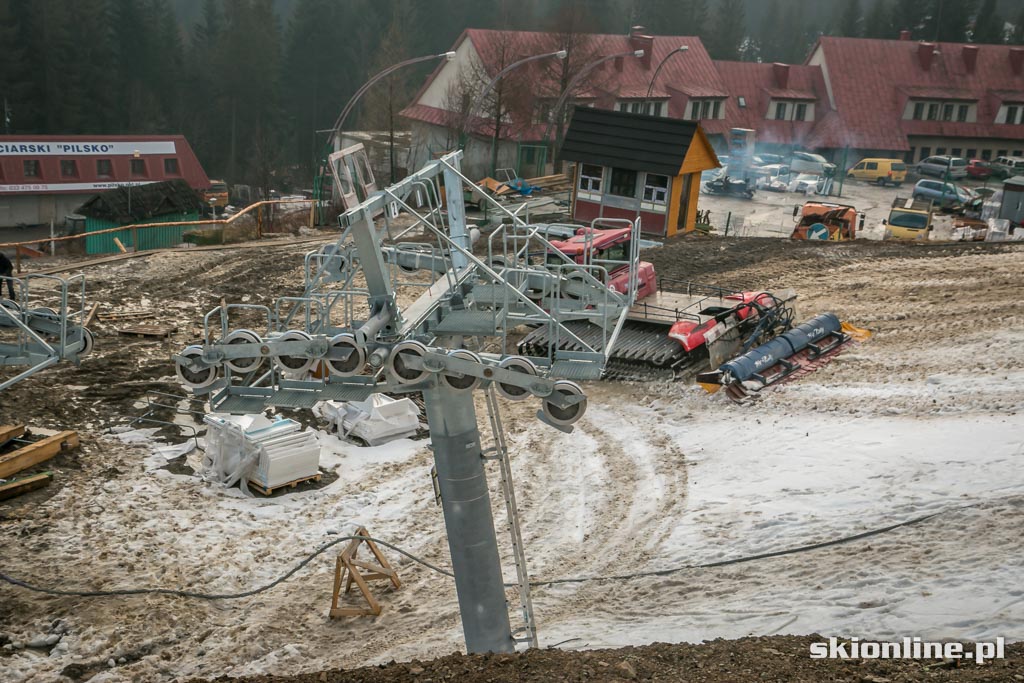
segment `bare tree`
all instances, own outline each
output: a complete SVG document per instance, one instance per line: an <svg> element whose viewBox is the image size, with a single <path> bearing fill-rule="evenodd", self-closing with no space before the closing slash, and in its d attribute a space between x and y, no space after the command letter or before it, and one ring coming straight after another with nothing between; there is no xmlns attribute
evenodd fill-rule
<svg viewBox="0 0 1024 683"><path fill-rule="evenodd" d="M367 92L362 119L364 123L376 129L386 129L388 133L390 182L396 182L395 135L395 118L398 112L408 104L412 96L409 71L399 70ZM369 77L410 57L406 38L415 31L414 6L409 0L402 0L392 5L392 15L389 23L381 38L368 72Z"/></svg>
<svg viewBox="0 0 1024 683"><path fill-rule="evenodd" d="M594 33L596 26L583 0L571 0L560 8L552 20L547 37L549 51L565 50L567 54L564 60L547 60L543 65L544 75L539 84L544 97L557 100L589 64L603 56ZM582 76L578 82L572 86L573 92L566 97L566 102L559 111L550 113L554 118L554 151L561 146L563 131L571 110L571 106L577 95L600 87L606 79L601 71L594 70ZM554 171L559 174L562 170L562 163L559 159L554 166Z"/></svg>

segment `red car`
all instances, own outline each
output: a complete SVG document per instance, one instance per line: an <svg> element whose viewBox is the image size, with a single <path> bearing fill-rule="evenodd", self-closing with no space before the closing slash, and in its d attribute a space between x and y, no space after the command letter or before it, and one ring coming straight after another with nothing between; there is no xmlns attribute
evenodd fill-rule
<svg viewBox="0 0 1024 683"><path fill-rule="evenodd" d="M993 174L993 170L989 162L979 159L970 159L966 169L968 177L985 180Z"/></svg>

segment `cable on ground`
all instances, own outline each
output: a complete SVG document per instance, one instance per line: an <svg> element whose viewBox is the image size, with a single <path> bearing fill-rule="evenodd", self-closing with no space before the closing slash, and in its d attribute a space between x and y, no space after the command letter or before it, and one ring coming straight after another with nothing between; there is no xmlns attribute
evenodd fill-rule
<svg viewBox="0 0 1024 683"><path fill-rule="evenodd" d="M320 547L278 578L263 586L242 592L211 594L185 590L164 588L136 588L105 590L71 590L40 587L0 572L0 580L31 591L52 595L80 597L100 597L157 594L208 600L221 600L245 598L270 590L291 577L328 549L342 542L358 539L368 540L388 548L429 569L450 578L454 578L453 572L433 564L389 542L372 537L347 535L336 538ZM704 563L683 565L659 570L651 570L608 576L592 576L535 581L531 581L530 586L537 587L597 581L622 581L646 577L665 576L687 570L715 568L812 551L873 537L901 528L919 524L949 512L978 506L990 501L978 502L948 508L890 525L827 541L735 558ZM515 587L518 583L506 583L507 587Z"/></svg>

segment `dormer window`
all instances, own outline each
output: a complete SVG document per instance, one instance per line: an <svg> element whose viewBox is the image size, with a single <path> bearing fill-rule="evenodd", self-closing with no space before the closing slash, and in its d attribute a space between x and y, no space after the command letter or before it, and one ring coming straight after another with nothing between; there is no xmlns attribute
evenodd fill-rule
<svg viewBox="0 0 1024 683"><path fill-rule="evenodd" d="M691 99L689 107L687 111L689 120L714 119L719 119L723 118L722 99Z"/></svg>

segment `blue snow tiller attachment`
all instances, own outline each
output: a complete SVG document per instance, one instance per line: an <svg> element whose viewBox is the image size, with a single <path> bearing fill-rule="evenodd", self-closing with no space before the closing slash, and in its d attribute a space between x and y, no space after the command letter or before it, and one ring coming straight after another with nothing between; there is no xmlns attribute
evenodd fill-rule
<svg viewBox="0 0 1024 683"><path fill-rule="evenodd" d="M840 321L834 313L823 313L724 363L717 370L698 374L697 382L712 394L724 386L729 396L738 401L748 398L751 393L789 378L799 372L806 374L826 362L852 340L863 340L870 336L869 332Z"/></svg>

